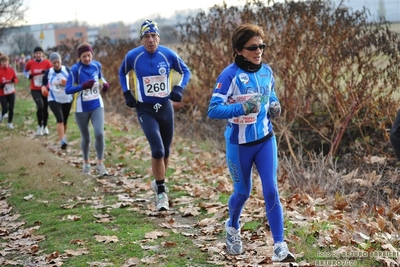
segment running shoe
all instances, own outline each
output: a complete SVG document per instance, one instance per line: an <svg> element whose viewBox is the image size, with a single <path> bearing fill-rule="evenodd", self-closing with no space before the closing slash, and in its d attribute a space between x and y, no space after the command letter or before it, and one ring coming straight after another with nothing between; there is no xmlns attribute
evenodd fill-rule
<svg viewBox="0 0 400 267"><path fill-rule="evenodd" d="M39 126L37 127L36 136L42 136L43 134L43 127L41 126Z"/></svg>
<svg viewBox="0 0 400 267"><path fill-rule="evenodd" d="M154 194L158 194L158 187L156 183L156 180L153 180L151 183L151 186L152 190L156 193ZM167 187L164 183L165 191L165 192L169 192Z"/></svg>
<svg viewBox="0 0 400 267"><path fill-rule="evenodd" d="M275 262L295 262L295 258L293 254L291 253L290 252L286 243L287 242L278 242L274 244L274 253L272 257L272 261Z"/></svg>
<svg viewBox="0 0 400 267"><path fill-rule="evenodd" d="M7 126L8 129L14 129L14 127L12 123L8 123Z"/></svg>
<svg viewBox="0 0 400 267"><path fill-rule="evenodd" d="M225 221L226 239L226 248L229 254L231 254L235 255L243 253L243 249L240 232L240 228L238 229L233 228L235 227L229 227L228 225L229 219Z"/></svg>
<svg viewBox="0 0 400 267"><path fill-rule="evenodd" d="M84 164L83 167L82 173L84 174L88 174L86 175L90 174L91 170L91 165L89 164Z"/></svg>
<svg viewBox="0 0 400 267"><path fill-rule="evenodd" d="M49 131L47 126L43 128L43 134L45 135L49 135Z"/></svg>
<svg viewBox="0 0 400 267"><path fill-rule="evenodd" d="M101 164L96 166L96 171L99 176L108 176L109 174L104 164Z"/></svg>
<svg viewBox="0 0 400 267"><path fill-rule="evenodd" d="M62 150L65 150L66 149L68 144L67 143L63 138L60 142L60 146Z"/></svg>
<svg viewBox="0 0 400 267"><path fill-rule="evenodd" d="M164 191L163 193L157 194L156 195L156 207L158 211L164 211L169 210L169 202L167 194Z"/></svg>

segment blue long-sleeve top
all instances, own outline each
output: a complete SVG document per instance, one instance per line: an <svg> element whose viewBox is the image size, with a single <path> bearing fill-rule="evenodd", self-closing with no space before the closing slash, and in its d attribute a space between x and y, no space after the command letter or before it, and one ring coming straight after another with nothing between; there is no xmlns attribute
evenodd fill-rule
<svg viewBox="0 0 400 267"><path fill-rule="evenodd" d="M93 110L99 107L105 107L100 93L100 83L107 83L102 74L102 66L98 61L92 60L88 65L84 64L80 61L74 64L71 68L71 73L68 77L65 89L66 94L74 94L72 110L76 112L84 112ZM96 81L92 88L86 89L82 89L82 83L91 80Z"/></svg>
<svg viewBox="0 0 400 267"><path fill-rule="evenodd" d="M208 109L208 116L213 119L226 119L228 120L225 132L225 137L230 143L237 144L243 144L256 141L264 137L272 132L273 128L268 111L271 102L279 102L275 93L273 72L269 65L263 63L261 69L256 72L247 72L241 69L233 62L223 70L217 79ZM247 95L256 93L261 95L261 105L259 113L246 115L243 109L242 104Z"/></svg>
<svg viewBox="0 0 400 267"><path fill-rule="evenodd" d="M173 88L172 81L173 69L182 76L176 85L185 88L190 78L191 74L189 69L182 59L172 50L164 46L160 45L154 53L147 52L143 45L129 51L122 62L119 71L119 78L123 92L131 90L127 77L132 72L132 83L133 85L132 92L137 101L147 103L162 103L168 101L170 92Z"/></svg>

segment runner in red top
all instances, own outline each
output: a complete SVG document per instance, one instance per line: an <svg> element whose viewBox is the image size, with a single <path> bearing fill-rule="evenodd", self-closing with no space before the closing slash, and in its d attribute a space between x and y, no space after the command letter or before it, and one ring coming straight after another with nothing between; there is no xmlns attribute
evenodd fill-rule
<svg viewBox="0 0 400 267"><path fill-rule="evenodd" d="M8 118L7 129L14 129L12 122L14 113L15 97L15 85L19 82L15 71L9 64L9 57L6 55L1 55L0 58L0 101L2 109L0 116L0 123L4 117L4 115L8 113Z"/></svg>
<svg viewBox="0 0 400 267"><path fill-rule="evenodd" d="M46 135L50 133L47 127L47 123L49 114L48 109L48 104L47 97L43 96L41 92L42 79L46 70L51 69L52 65L50 61L44 58L44 53L42 47L35 47L34 52L34 57L32 60L28 61L24 69L24 73L26 77L30 79L30 86L32 97L36 104L37 110L36 116L37 114L38 125L36 135L40 136L44 134Z"/></svg>

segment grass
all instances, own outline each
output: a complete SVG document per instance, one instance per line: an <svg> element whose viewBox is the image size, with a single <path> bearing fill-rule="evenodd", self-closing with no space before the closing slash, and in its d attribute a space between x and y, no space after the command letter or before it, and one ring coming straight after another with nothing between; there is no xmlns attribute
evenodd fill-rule
<svg viewBox="0 0 400 267"><path fill-rule="evenodd" d="M34 105L27 90L28 86L25 79L21 77L15 110L14 124L16 128L13 132L1 130L0 135L1 142L0 165L0 183L4 186L11 183L12 193L8 200L15 212L21 213L26 228L40 226L34 233L46 237L40 244L41 251L48 255L55 252L62 253L69 250L76 250L83 247L88 248L89 253L75 257L71 257L63 263L67 266L88 266L88 262L99 261L104 261L116 266L122 266L128 258L154 258L145 266L158 266L160 259L169 258L163 266L184 266L189 262L194 265L198 263L207 266L206 254L202 253L195 245L192 240L170 230L163 229L153 220L147 216L128 209L119 209L95 208L96 204L107 205L118 203L116 196L112 194L106 195L99 191L95 179L89 179L80 172L80 164L66 164L44 148L39 139L27 138L19 134L31 129L33 134L35 127L35 110ZM149 165L143 163L143 158L129 158L117 157L118 153L110 153L108 158L109 164L129 164L138 173L145 175ZM125 133L120 129L106 125L107 139L107 147L113 151L123 151L125 144L116 142L117 138L124 138ZM71 113L67 133L72 146L79 148L79 131L75 123L73 113ZM95 236L117 236L118 242L105 244L95 240ZM155 230L164 232L167 234L154 240L144 238L147 233ZM107 215L114 219L107 223L98 223L95 218L99 215ZM54 116L50 112L49 125L50 132L55 134L55 127ZM15 253L9 260L23 259L29 256ZM145 141L134 150L139 151L147 145ZM130 138L135 138L141 135L140 131L136 131ZM72 208L65 206L81 203ZM30 200L25 200L29 196L33 196ZM188 248L182 253L182 247ZM80 219L71 220L75 216ZM7 241L1 239L0 244ZM78 239L81 242L71 242Z"/></svg>
<svg viewBox="0 0 400 267"><path fill-rule="evenodd" d="M28 86L25 79L21 78L15 112L14 131L7 131L3 123L0 127L0 189L10 188L10 193L7 199L15 212L21 215L20 221L25 223L24 228L35 228L34 234L46 237L39 243L41 255L50 255L57 252L67 258L62 262L67 266L79 267L84 266L128 266L127 261L137 262L136 266L240 266L244 261L228 257L221 253L210 251L199 243L201 238L196 239L198 229L193 228L184 230L188 235L161 225L168 221L177 219L177 223L191 225L211 216L204 207L195 217L179 216L179 213L165 216L147 212L141 199L149 199L150 194L119 184L105 183L81 174L80 150L79 145L80 135L71 112L68 130L68 138L72 149L68 155L61 155L51 150L58 146L56 137L54 116L50 113L49 126L51 135L35 138L31 136L36 128L34 103L27 90ZM174 186L182 186L190 184L200 184L206 188L217 188L221 181L214 177L228 176L225 172L221 172L217 163L225 160L214 154L215 148L210 143L178 139L173 145L174 154L166 177L174 181L169 194L171 199L193 198L193 206L208 202L200 196L193 196L194 193L186 190L174 190ZM120 169L125 178L124 183L139 181L134 185L143 184L151 180L149 148L146 141L137 125L121 122L121 118L106 113L107 121L115 120L119 123L109 123L105 124L106 140L106 164L114 169ZM298 261L314 262L319 259L328 259L320 253L330 253L338 248L334 245L322 248L318 243L318 236L335 229L335 222L315 221L305 224L299 224L285 219L285 235L294 241L290 245L297 253L305 255ZM244 232L256 233L268 223L257 213L258 217L246 222L243 227ZM9 260L19 261L22 267L31 255L17 252L3 256ZM219 225L209 239L224 242L224 231ZM354 266L378 266L377 262L372 258L355 261ZM135 200L133 204L116 208L112 206L121 203L120 195L125 195ZM227 204L230 192L221 191L214 202ZM118 241L100 242L97 237L115 237ZM72 251L80 251L86 249L80 256L64 256ZM210 174L212 178L198 179L198 172ZM281 198L290 199L291 195L287 190L281 193ZM176 201L173 206L177 210L186 206ZM1 238L0 248L6 246L9 240ZM217 263L209 260L218 256L223 259ZM224 218L217 217L217 222L223 225ZM148 237L149 233L157 232L157 237ZM317 207L317 209L327 209L330 207ZM95 154L92 148L91 157ZM245 208L251 211L251 206ZM208 243L214 242L206 239Z"/></svg>

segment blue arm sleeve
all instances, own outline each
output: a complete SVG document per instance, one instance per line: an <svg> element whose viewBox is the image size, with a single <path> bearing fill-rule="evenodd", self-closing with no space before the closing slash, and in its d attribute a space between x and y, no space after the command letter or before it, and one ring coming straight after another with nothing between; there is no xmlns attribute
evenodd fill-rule
<svg viewBox="0 0 400 267"><path fill-rule="evenodd" d="M213 96L211 99L208 110L208 114L209 118L214 119L229 119L231 118L240 116L245 114L245 113L241 104L234 104L228 105L224 104L224 103L223 99L217 96Z"/></svg>
<svg viewBox="0 0 400 267"><path fill-rule="evenodd" d="M77 73L75 73L71 70L70 74L68 77L65 89L66 94L72 94L76 93L83 90L82 86L79 83L77 86L75 81L77 81L76 76L77 78Z"/></svg>
<svg viewBox="0 0 400 267"><path fill-rule="evenodd" d="M118 72L119 78L120 83L122 88L122 91L125 92L129 90L127 82L127 74L133 69L129 66L128 66L127 62L129 62L128 59L127 60L129 54L127 54L122 62Z"/></svg>

